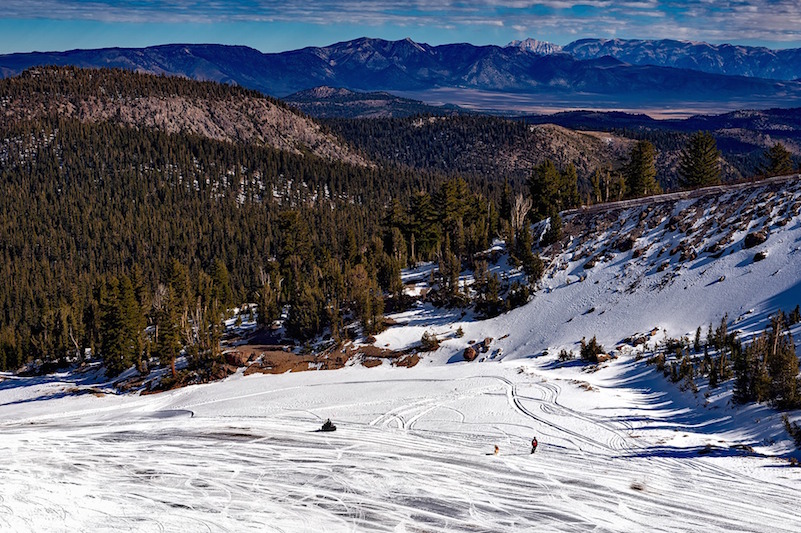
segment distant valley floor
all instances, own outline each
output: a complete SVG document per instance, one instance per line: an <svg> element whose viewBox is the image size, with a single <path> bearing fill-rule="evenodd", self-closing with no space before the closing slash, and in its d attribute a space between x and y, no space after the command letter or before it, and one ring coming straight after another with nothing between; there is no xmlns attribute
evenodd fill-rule
<svg viewBox="0 0 801 533"><path fill-rule="evenodd" d="M477 112L487 112L512 115L527 114L549 114L573 110L618 111L630 113L644 113L655 119L682 119L701 114L715 114L747 109L791 108L801 106L801 99L792 97L784 98L767 98L757 95L747 98L738 98L724 101L686 100L679 99L668 101L645 96L640 100L618 99L614 97L595 94L579 94L571 93L562 95L546 94L534 94L486 91L466 88L437 88L428 90L412 91L387 91L395 95L437 106L452 104Z"/></svg>

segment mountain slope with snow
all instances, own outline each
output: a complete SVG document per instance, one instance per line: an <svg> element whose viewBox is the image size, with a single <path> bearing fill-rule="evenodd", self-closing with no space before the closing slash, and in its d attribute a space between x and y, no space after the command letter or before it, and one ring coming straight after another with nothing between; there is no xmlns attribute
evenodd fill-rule
<svg viewBox="0 0 801 533"><path fill-rule="evenodd" d="M661 377L628 359L593 374L554 372L525 362L423 366L411 369L361 368L271 376L236 376L222 382L147 397L62 397L73 376L38 384L29 379L22 388L0 387L3 440L1 527L16 531L127 530L309 531L517 531L533 529L552 531L796 531L800 524L795 505L801 472L778 460L740 451L729 444L753 439L755 434L726 422L729 412L696 416L682 394L659 391ZM315 432L326 417L336 421L336 433ZM529 441L536 434L541 444L532 456ZM753 418L765 416L765 408L750 411Z"/></svg>
<svg viewBox="0 0 801 533"><path fill-rule="evenodd" d="M701 42L670 40L582 39L573 42L564 47L563 51L578 59L586 60L610 56L625 62L638 65L653 65L689 69L718 74L786 80L795 80L801 77L801 49L786 49L774 50L763 47L756 47L727 44L713 44Z"/></svg>
<svg viewBox="0 0 801 533"><path fill-rule="evenodd" d="M625 338L657 328L674 337L694 333L697 328L719 323L725 314L746 336L764 328L770 314L801 305L801 179L795 177L752 186L724 187L626 202L610 208L603 205L564 214L564 239L540 252L549 266L531 302L500 317L484 321L450 322L432 331L446 335L451 328L462 326L467 338L506 337L497 344L506 358L523 358L566 347L575 349L582 337L595 337L610 349L620 344ZM377 339L399 350L420 337L427 324L413 320L421 325L405 340L392 327ZM446 353L456 354L467 345L459 338L444 342ZM520 273L498 265L493 270L512 282ZM749 234L765 241L751 248Z"/></svg>
<svg viewBox="0 0 801 533"><path fill-rule="evenodd" d="M507 48L518 48L524 51L537 55L550 55L561 52L563 47L549 42L541 41L532 38L528 38L524 40L512 40L507 46Z"/></svg>
<svg viewBox="0 0 801 533"><path fill-rule="evenodd" d="M782 458L795 452L778 413L763 405L733 405L730 385L682 392L644 359L665 336L681 336L728 313L732 329L741 329L744 338L764 327L769 314L800 302L801 240L801 183L797 177L757 185L643 200L564 214L564 239L541 252L550 264L539 290L528 304L490 320L424 305L393 317L399 323L378 336L376 345L402 347L417 342L425 330L440 336L443 345L413 368L348 366L342 370L231 377L224 381L145 396L114 394L94 368L38 378L0 375L0 479L0 529L18 531L189 531L596 531L707 531L792 532L801 529L797 508L801 471ZM556 351L593 334L618 357L597 366L557 361ZM473 363L462 360L468 340L487 338L490 349ZM502 257L490 269L511 279L519 274ZM403 274L408 282L426 284L428 265ZM633 347L624 338L636 333L648 334L646 344ZM333 434L316 431L327 417L339 427ZM529 453L533 435L541 442L535 454Z"/></svg>

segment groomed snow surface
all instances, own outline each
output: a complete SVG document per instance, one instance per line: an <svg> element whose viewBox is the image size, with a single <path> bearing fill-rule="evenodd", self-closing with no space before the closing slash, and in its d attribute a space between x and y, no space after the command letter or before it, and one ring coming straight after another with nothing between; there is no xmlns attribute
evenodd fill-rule
<svg viewBox="0 0 801 533"><path fill-rule="evenodd" d="M782 459L748 454L732 447L782 430L732 422L731 411L698 411L694 400L665 383L663 377L631 356L590 374L577 367L551 368L553 363L526 361L429 365L408 369L381 367L267 376L234 376L225 381L150 396L74 395L71 390L82 377L76 374L6 381L0 390L0 454L0 531L766 531L800 531L797 503L801 472ZM327 417L339 426L334 434L316 431ZM541 443L536 454L530 455L530 439L536 435ZM754 408L749 421L767 414L765 408Z"/></svg>
<svg viewBox="0 0 801 533"><path fill-rule="evenodd" d="M425 330L436 333L443 345L413 368L351 366L341 370L277 375L234 375L225 381L146 396L111 394L97 371L34 378L0 377L0 531L232 531L541 532L610 531L801 532L801 471L785 459L794 449L777 412L763 405L732 406L730 384L710 391L702 378L697 394L682 391L645 362L641 350L620 345L625 336L659 330L650 341L689 334L729 312L730 326L747 337L764 328L770 313L801 303L801 224L798 219L772 227L768 240L756 249L743 249L741 241L753 225L734 233L723 256L704 254L684 262L663 250L690 236L669 229L668 214L647 224L634 248L646 250L636 262L631 253L607 249L612 236L600 232L594 241L573 242L555 257L541 289L529 304L491 320L479 321L469 314L423 306L394 317L400 323L377 336L376 346L402 349L418 341ZM576 362L557 363L556 353L594 335L620 356L594 371ZM479 341L492 336L491 350L472 363L460 357L469 340ZM620 214L618 233L641 220L636 209ZM698 246L705 249L729 229L718 223ZM426 268L405 274L422 291ZM333 434L316 431L328 417L339 427ZM587 245L601 261L585 269ZM530 455L530 440L539 437L539 451ZM767 251L766 260L753 262L754 252ZM686 202L675 205L675 213L693 206ZM794 186L791 201L801 196L801 187Z"/></svg>

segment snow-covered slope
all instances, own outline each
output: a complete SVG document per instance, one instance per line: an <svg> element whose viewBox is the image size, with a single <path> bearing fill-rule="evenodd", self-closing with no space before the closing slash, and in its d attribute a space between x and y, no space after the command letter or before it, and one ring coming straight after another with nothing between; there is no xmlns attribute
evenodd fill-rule
<svg viewBox="0 0 801 533"><path fill-rule="evenodd" d="M626 531L800 531L797 496L801 487L801 471L783 459L793 448L777 413L765 406L729 404L730 387L684 393L639 356L650 345L620 348L617 359L592 367L556 361L555 350L595 334L609 348L633 333L661 329L653 339L688 333L728 312L734 326L748 333L762 328L769 313L800 301L801 183L788 182L691 199L565 216L566 240L542 253L553 262L532 302L490 321L424 306L394 317L401 323L378 336L377 344L401 348L419 340L423 330L435 331L444 344L414 368L353 366L333 371L244 376L149 396L113 395L93 370L36 378L0 377L0 530L15 531ZM461 353L469 340L494 337L483 361L463 362ZM743 248L745 236L767 227L770 236L759 246ZM427 266L406 273L407 281L425 283ZM335 433L316 432L327 417L339 426ZM492 269L514 277L503 256ZM536 434L541 445L532 456L529 443ZM766 252L766 259L754 263L755 252Z"/></svg>
<svg viewBox="0 0 801 533"><path fill-rule="evenodd" d="M730 445L755 437L732 423L727 413L695 415L692 403L678 393L659 392L661 376L630 359L588 375L573 368L555 372L524 362L415 367L411 369L361 368L271 376L235 376L222 382L142 397L63 396L74 376L0 389L2 502L0 506L0 529L11 531L500 531L797 531L801 524L796 507L801 471L775 459L749 455ZM339 426L335 433L315 432L329 416ZM536 434L541 444L531 456L529 440ZM764 416L765 408L752 410L751 417Z"/></svg>
<svg viewBox="0 0 801 533"><path fill-rule="evenodd" d="M508 358L522 358L565 347L574 349L582 338L595 336L610 350L630 336L657 328L671 336L693 335L697 327L718 324L725 314L746 336L764 328L770 315L781 309L790 312L801 300L801 178L727 191L723 187L699 198L675 199L659 203L642 201L637 205L587 213L579 211L564 216L565 236L561 242L541 252L549 264L539 290L528 304L491 320L446 320L439 326L431 327L411 314L410 327L387 330L377 340L397 349L419 339L426 328L445 337L460 325L468 338L506 337L494 344ZM442 354L457 356L466 345L465 338L445 340ZM765 242L750 248L745 246L748 234L767 236ZM516 275L502 264L494 269L504 277Z"/></svg>

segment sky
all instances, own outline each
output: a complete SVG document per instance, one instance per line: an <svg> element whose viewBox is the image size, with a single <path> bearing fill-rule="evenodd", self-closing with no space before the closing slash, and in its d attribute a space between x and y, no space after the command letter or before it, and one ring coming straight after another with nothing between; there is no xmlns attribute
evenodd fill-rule
<svg viewBox="0 0 801 533"><path fill-rule="evenodd" d="M365 36L395 40L407 37L434 45L458 42L504 45L512 40L530 37L563 45L580 38L676 39L787 48L801 47L801 0L508 0L409 0L400 3L387 0L172 0L1 0L0 5L0 53L61 50L117 46L138 47L170 43L212 43L246 45L264 52L277 52L311 46L321 46Z"/></svg>

